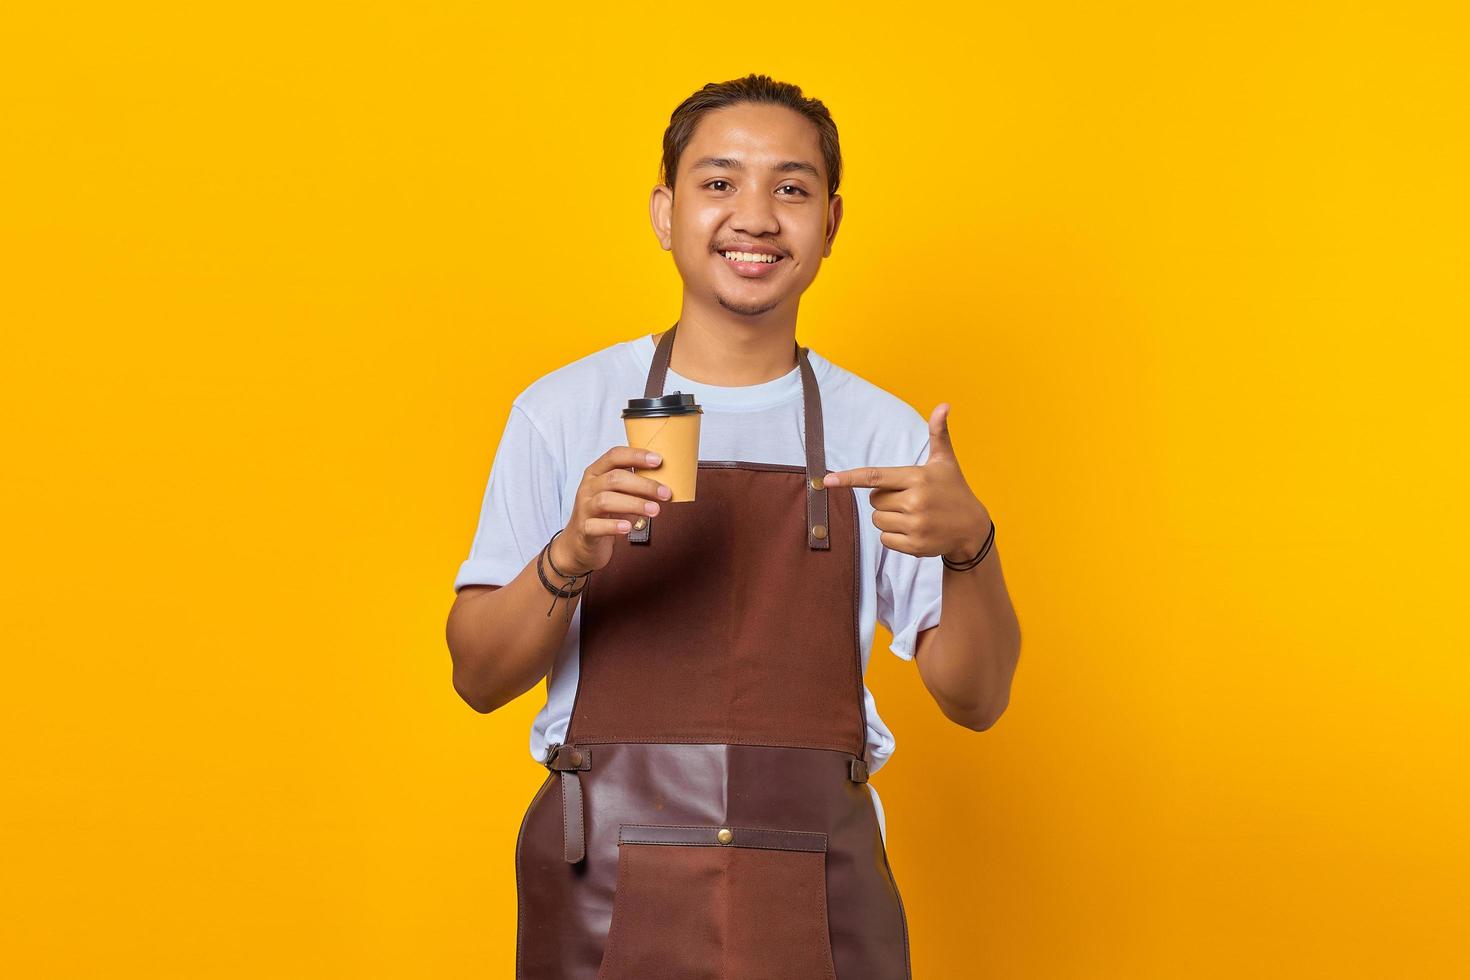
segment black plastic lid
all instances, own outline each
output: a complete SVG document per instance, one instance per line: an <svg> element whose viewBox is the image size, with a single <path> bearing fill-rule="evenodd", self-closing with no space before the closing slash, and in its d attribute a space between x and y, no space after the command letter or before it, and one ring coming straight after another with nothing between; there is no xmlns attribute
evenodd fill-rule
<svg viewBox="0 0 1470 980"><path fill-rule="evenodd" d="M692 414L702 414L702 408L695 402L693 393L681 393L677 391L654 398L631 398L622 413L622 418L647 417L663 417Z"/></svg>

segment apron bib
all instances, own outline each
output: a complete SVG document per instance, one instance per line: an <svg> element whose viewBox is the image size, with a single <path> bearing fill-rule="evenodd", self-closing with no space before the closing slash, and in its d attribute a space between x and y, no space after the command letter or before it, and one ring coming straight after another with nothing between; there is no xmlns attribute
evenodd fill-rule
<svg viewBox="0 0 1470 980"><path fill-rule="evenodd" d="M699 459L697 501L662 505L658 518L640 518L582 594L578 687L565 741L548 749L548 775L524 815L516 850L518 917L516 977L526 980L893 980L910 977L906 921L866 783L866 723L858 621L860 578L858 507L852 487L823 488L825 465L820 394L804 347L795 348L803 389L806 465ZM677 324L659 339L644 396L662 396Z"/></svg>

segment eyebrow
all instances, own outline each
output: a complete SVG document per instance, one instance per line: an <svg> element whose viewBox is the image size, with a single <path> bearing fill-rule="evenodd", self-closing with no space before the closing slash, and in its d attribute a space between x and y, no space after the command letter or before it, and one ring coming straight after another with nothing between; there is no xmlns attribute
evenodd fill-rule
<svg viewBox="0 0 1470 980"><path fill-rule="evenodd" d="M721 157L706 157L698 160L691 166L691 170L708 169L725 169L740 170L744 169L742 162L737 159ZM814 165L806 161L788 160L776 164L772 169L777 172L785 173L790 172L798 172L810 175L814 179L820 179L820 173Z"/></svg>

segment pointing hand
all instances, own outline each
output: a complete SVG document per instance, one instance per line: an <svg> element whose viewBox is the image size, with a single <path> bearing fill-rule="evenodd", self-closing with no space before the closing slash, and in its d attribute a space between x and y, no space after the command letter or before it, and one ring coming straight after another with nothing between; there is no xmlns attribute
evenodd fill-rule
<svg viewBox="0 0 1470 980"><path fill-rule="evenodd" d="M972 558L984 544L991 524L988 511L971 490L960 469L948 431L948 403L939 404L929 418L930 450L925 464L893 467L860 467L826 474L823 483L828 487L871 487L872 521L882 532L879 539L885 547L922 557L942 555L956 562Z"/></svg>

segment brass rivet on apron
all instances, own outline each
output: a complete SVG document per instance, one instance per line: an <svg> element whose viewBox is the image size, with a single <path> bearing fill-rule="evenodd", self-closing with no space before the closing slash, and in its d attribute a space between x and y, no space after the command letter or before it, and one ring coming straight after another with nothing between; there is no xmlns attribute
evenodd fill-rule
<svg viewBox="0 0 1470 980"><path fill-rule="evenodd" d="M811 487L815 490L821 490L825 488L821 478L813 477L809 481Z"/></svg>
<svg viewBox="0 0 1470 980"><path fill-rule="evenodd" d="M574 766L580 766L583 761L583 756L580 750L573 749L569 755L570 764Z"/></svg>
<svg viewBox="0 0 1470 980"><path fill-rule="evenodd" d="M647 522L646 518L640 517L634 522L633 526L635 529L642 530L646 526Z"/></svg>
<svg viewBox="0 0 1470 980"><path fill-rule="evenodd" d="M720 844L729 844L733 839L733 834L731 830L727 828L721 828L716 835Z"/></svg>
<svg viewBox="0 0 1470 980"><path fill-rule="evenodd" d="M815 538L824 539L827 535L827 527L822 524L812 525L811 532Z"/></svg>

